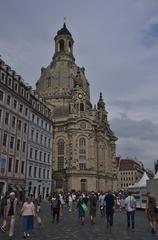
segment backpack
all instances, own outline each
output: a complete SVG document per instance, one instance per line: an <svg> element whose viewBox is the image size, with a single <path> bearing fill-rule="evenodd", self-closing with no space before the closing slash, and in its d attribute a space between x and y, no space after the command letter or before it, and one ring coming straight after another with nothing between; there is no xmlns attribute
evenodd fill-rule
<svg viewBox="0 0 158 240"><path fill-rule="evenodd" d="M52 202L52 208L58 208L58 199L53 199Z"/></svg>
<svg viewBox="0 0 158 240"><path fill-rule="evenodd" d="M97 197L96 196L92 196L91 200L92 206L96 206L97 202Z"/></svg>

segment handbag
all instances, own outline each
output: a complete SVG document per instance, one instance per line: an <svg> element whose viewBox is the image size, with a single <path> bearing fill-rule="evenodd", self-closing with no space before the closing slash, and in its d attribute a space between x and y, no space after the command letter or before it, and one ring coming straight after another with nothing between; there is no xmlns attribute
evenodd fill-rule
<svg viewBox="0 0 158 240"><path fill-rule="evenodd" d="M41 225L42 223L41 217L38 215L36 215L36 219L38 224Z"/></svg>
<svg viewBox="0 0 158 240"><path fill-rule="evenodd" d="M81 206L82 207L84 211L88 211L88 208L86 204L84 203L82 203Z"/></svg>

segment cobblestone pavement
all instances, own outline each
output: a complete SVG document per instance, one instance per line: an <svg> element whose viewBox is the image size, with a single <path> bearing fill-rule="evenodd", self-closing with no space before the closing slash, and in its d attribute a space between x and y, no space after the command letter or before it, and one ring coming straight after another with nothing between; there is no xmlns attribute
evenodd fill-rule
<svg viewBox="0 0 158 240"><path fill-rule="evenodd" d="M136 211L136 227L134 231L131 229L128 230L126 227L126 214L123 212L115 212L114 219L114 226L110 229L106 227L106 223L105 218L100 216L99 212L98 210L96 225L90 225L88 214L87 213L85 224L84 226L79 225L78 220L78 212L75 210L69 213L65 208L64 215L60 220L59 224L52 224L49 204L43 201L40 215L42 219L42 223L40 227L35 221L35 227L31 235L31 240L105 240L153 240L158 239L158 226L157 228L157 232L154 236L149 230L146 217L144 212L140 211ZM20 218L19 216L17 223L14 240L18 240L23 239L22 234L20 231ZM7 234L0 232L0 240L7 240L8 238Z"/></svg>

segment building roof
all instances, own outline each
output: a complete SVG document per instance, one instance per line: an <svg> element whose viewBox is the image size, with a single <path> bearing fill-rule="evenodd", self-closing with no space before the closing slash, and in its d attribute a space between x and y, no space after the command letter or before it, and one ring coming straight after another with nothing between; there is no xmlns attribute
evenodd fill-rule
<svg viewBox="0 0 158 240"><path fill-rule="evenodd" d="M158 179L158 171L157 171L154 177L154 179Z"/></svg>
<svg viewBox="0 0 158 240"><path fill-rule="evenodd" d="M129 186L129 189L133 188L137 188L146 187L146 181L150 179L149 178L146 173L145 171L141 179L133 185Z"/></svg>
<svg viewBox="0 0 158 240"><path fill-rule="evenodd" d="M120 170L119 168L120 171L129 170L135 170L136 168L136 166L140 168L141 167L139 163L134 160L130 159L121 159L120 162Z"/></svg>
<svg viewBox="0 0 158 240"><path fill-rule="evenodd" d="M62 28L57 32L57 35L63 35L64 34L65 35L66 34L70 36L72 36L68 29L67 30L66 23L64 23Z"/></svg>

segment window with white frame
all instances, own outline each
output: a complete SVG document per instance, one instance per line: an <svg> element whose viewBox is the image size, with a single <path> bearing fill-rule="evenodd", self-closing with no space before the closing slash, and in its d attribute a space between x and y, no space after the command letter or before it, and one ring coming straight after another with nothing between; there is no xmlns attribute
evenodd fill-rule
<svg viewBox="0 0 158 240"><path fill-rule="evenodd" d="M3 101L4 96L4 92L0 90L0 101Z"/></svg>
<svg viewBox="0 0 158 240"><path fill-rule="evenodd" d="M14 147L14 137L12 135L10 138L10 148L13 149Z"/></svg>
<svg viewBox="0 0 158 240"><path fill-rule="evenodd" d="M19 160L16 159L15 166L15 173L18 173L19 171Z"/></svg>
<svg viewBox="0 0 158 240"><path fill-rule="evenodd" d="M6 146L7 144L7 140L8 136L7 133L4 133L3 138L3 146Z"/></svg>
<svg viewBox="0 0 158 240"><path fill-rule="evenodd" d="M5 124L8 125L9 121L9 112L6 112L5 117Z"/></svg>
<svg viewBox="0 0 158 240"><path fill-rule="evenodd" d="M12 128L15 128L16 122L16 117L14 116L12 116Z"/></svg>
<svg viewBox="0 0 158 240"><path fill-rule="evenodd" d="M20 139L18 139L17 142L17 151L20 151Z"/></svg>

